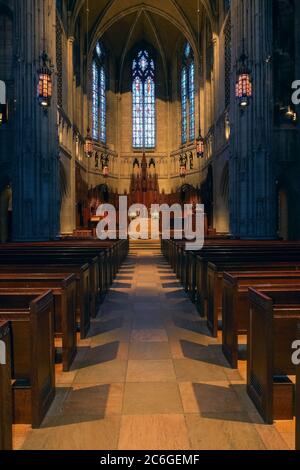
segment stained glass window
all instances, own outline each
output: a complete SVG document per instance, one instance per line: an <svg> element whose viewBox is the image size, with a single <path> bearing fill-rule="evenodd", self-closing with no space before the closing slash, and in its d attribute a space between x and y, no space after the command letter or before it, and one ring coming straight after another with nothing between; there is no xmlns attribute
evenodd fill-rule
<svg viewBox="0 0 300 470"><path fill-rule="evenodd" d="M92 135L94 140L99 140L103 143L106 143L106 77L103 48L100 43L97 43L95 50L95 55L92 66L92 112L93 122Z"/></svg>
<svg viewBox="0 0 300 470"><path fill-rule="evenodd" d="M156 142L156 113L155 90L155 68L154 61L147 50L140 50L133 62L132 68L133 78L132 86L133 104L133 148L155 148Z"/></svg>
<svg viewBox="0 0 300 470"><path fill-rule="evenodd" d="M100 60L102 53L102 48L100 43L98 42L96 45L96 46L95 50L98 57Z"/></svg>
<svg viewBox="0 0 300 470"><path fill-rule="evenodd" d="M182 120L182 142L184 145L187 141L187 83L188 85L187 76L187 69L185 66L182 68L181 79L181 98Z"/></svg>
<svg viewBox="0 0 300 470"><path fill-rule="evenodd" d="M101 142L106 143L106 76L104 66L102 66L100 70L100 138Z"/></svg>
<svg viewBox="0 0 300 470"><path fill-rule="evenodd" d="M189 134L190 140L194 140L195 138L195 68L194 61L192 60L189 66Z"/></svg>
<svg viewBox="0 0 300 470"><path fill-rule="evenodd" d="M93 139L98 140L99 138L99 91L98 87L99 81L99 71L98 66L95 60L94 59L92 66L92 72L93 76L92 81L92 106L93 122L93 126L92 133Z"/></svg>
<svg viewBox="0 0 300 470"><path fill-rule="evenodd" d="M184 48L181 72L181 108L182 130L182 143L184 144L195 139L195 65L193 53L192 49L189 43L187 43Z"/></svg>
<svg viewBox="0 0 300 470"><path fill-rule="evenodd" d="M191 52L191 47L189 43L186 43L185 49L184 52L186 58L188 58L190 56Z"/></svg>

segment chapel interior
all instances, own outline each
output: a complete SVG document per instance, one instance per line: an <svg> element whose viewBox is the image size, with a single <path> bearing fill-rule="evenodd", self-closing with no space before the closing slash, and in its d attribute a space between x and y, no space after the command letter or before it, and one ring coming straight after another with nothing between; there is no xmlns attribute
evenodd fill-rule
<svg viewBox="0 0 300 470"><path fill-rule="evenodd" d="M0 0L0 450L300 450L300 182L300 1L291 0ZM176 237L176 214L171 215L171 237L148 238L148 228L159 215L149 212L152 205L191 206L193 228L199 205L203 206L204 247L187 251L184 239ZM128 199L128 224L137 220L141 203L149 210L147 236L137 240L119 236L120 195ZM116 237L100 240L98 226L103 217L97 208L109 204L117 210Z"/></svg>

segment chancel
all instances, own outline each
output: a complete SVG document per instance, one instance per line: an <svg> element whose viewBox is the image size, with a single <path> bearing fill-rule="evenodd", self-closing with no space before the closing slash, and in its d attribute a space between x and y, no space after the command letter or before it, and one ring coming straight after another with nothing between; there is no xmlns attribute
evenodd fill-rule
<svg viewBox="0 0 300 470"><path fill-rule="evenodd" d="M230 450L300 450L300 370L299 359L300 323L300 103L300 1L291 0L0 0L0 450L97 450L102 463L134 465L136 461L127 451L156 451L160 463L181 457L175 451ZM168 216L169 232L163 229Z"/></svg>

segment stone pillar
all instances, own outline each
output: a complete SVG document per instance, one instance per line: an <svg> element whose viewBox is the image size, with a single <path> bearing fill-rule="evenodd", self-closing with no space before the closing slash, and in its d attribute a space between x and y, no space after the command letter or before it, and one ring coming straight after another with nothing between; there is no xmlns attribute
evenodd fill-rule
<svg viewBox="0 0 300 470"><path fill-rule="evenodd" d="M66 171L68 183L68 192L62 203L60 221L61 219L61 234L66 235L73 234L74 229L76 229L76 179L75 174L77 137L70 127L68 130L68 144L70 148L70 158L63 159ZM67 41L67 67L66 69L67 83L74 86L73 59L73 48L74 38L70 37ZM68 116L73 116L73 92L67 94L67 103L66 105Z"/></svg>
<svg viewBox="0 0 300 470"><path fill-rule="evenodd" d="M51 0L22 0L22 2L16 1L16 22L15 35L17 47L16 82L16 105L15 118L16 126L15 131L16 147L13 176L13 237L15 241L53 240L59 233L59 216L60 210L59 189L58 154L57 110L55 64L56 60L55 39L56 18L55 3ZM37 101L37 72L41 64L40 56L43 52L44 47L54 67L52 76L53 82L53 95L51 105L45 112Z"/></svg>
<svg viewBox="0 0 300 470"><path fill-rule="evenodd" d="M243 238L255 238L260 239L276 237L276 185L274 175L274 165L272 151L273 106L272 100L273 94L272 65L270 59L272 55L272 0L232 0L232 62L234 66L233 80L235 80L238 65L238 61L243 49L243 38L245 38L245 51L249 59L249 65L252 71L253 89L253 98L248 108L242 113L235 98L234 86L232 89L231 110L231 129L230 188L230 218L231 234Z"/></svg>

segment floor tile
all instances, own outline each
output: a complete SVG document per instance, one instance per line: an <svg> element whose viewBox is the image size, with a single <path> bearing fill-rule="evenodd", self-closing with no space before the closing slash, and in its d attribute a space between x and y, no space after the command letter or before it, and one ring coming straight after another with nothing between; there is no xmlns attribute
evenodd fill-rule
<svg viewBox="0 0 300 470"><path fill-rule="evenodd" d="M127 382L167 382L176 380L173 364L171 360L149 360L145 361L129 360L128 363L127 376L126 378Z"/></svg>
<svg viewBox="0 0 300 470"><path fill-rule="evenodd" d="M123 414L127 415L152 414L170 414L183 413L182 403L178 387L176 383L127 383L125 387Z"/></svg>
<svg viewBox="0 0 300 470"><path fill-rule="evenodd" d="M169 416L163 415L155 415L151 416L122 416L119 444L117 449L122 450L189 450L189 443L185 420L183 415L173 415Z"/></svg>

